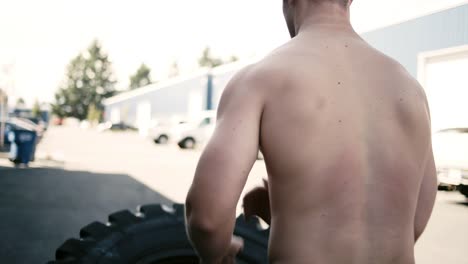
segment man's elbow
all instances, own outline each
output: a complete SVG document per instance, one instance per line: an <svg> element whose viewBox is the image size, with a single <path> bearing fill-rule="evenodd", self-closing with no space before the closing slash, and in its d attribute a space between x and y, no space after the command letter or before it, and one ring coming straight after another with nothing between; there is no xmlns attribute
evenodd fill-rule
<svg viewBox="0 0 468 264"><path fill-rule="evenodd" d="M190 231L195 231L198 233L212 233L216 230L216 226L214 222L208 217L199 212L194 212L190 210L187 210L186 215L186 221L187 229Z"/></svg>
<svg viewBox="0 0 468 264"><path fill-rule="evenodd" d="M204 236L208 236L212 235L216 233L217 229L214 224L210 221L201 217L195 217L191 216L193 217L187 217L187 224L186 222L188 233L189 231L189 235L198 234L203 234Z"/></svg>
<svg viewBox="0 0 468 264"><path fill-rule="evenodd" d="M187 197L186 204L186 225L189 232L194 231L198 233L204 233L208 234L216 231L217 227L216 223L210 218L206 212L194 211L193 201Z"/></svg>

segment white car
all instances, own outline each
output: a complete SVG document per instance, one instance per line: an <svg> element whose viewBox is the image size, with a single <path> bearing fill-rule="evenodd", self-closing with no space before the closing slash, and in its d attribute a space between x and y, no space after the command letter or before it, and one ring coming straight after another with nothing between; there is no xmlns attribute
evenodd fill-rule
<svg viewBox="0 0 468 264"><path fill-rule="evenodd" d="M187 126L187 127L179 136L177 143L180 148L185 149L193 149L198 145L202 145L206 143L210 138L213 133L215 128L216 116L215 112L210 111L204 114L201 120L197 122L193 122Z"/></svg>
<svg viewBox="0 0 468 264"><path fill-rule="evenodd" d="M166 144L175 140L180 137L180 135L186 128L188 126L187 121L183 120L173 121L166 122L160 122L155 125L150 131L149 135L153 141L157 144Z"/></svg>
<svg viewBox="0 0 468 264"><path fill-rule="evenodd" d="M186 130L181 133L178 142L178 146L183 149L192 149L197 146L204 145L211 137L215 129L216 123L216 114L212 111L208 111L203 115L203 119L191 125L192 126L188 125ZM257 157L258 160L262 160L264 159L263 155L259 150Z"/></svg>
<svg viewBox="0 0 468 264"><path fill-rule="evenodd" d="M439 131L433 135L433 147L435 162L437 170L438 181L440 187L444 187L450 189L455 189L459 186L462 193L464 192L465 196L468 196L467 191L464 191L468 185L468 128L451 128Z"/></svg>

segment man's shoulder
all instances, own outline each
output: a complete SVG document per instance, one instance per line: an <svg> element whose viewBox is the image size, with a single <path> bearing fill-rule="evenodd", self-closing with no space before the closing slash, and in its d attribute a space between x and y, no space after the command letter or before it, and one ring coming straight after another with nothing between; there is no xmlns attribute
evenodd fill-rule
<svg viewBox="0 0 468 264"><path fill-rule="evenodd" d="M228 88L233 86L238 87L243 87L250 90L254 89L257 90L261 90L270 89L281 86L287 76L286 68L279 65L272 57L268 56L255 63L249 65L243 68L236 73L231 80Z"/></svg>
<svg viewBox="0 0 468 264"><path fill-rule="evenodd" d="M424 96L424 90L420 84L416 79L400 62L378 50L371 46L369 46L369 50L375 54L370 67L374 67L381 75L385 75L392 78L388 78L397 86L403 87L406 89L412 89L416 91L419 95Z"/></svg>

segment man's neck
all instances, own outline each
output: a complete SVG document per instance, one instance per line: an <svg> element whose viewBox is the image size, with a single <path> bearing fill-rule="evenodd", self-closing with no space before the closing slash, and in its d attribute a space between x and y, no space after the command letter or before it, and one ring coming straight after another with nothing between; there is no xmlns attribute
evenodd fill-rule
<svg viewBox="0 0 468 264"><path fill-rule="evenodd" d="M310 8L313 10L307 12L303 14L303 18L298 28L298 35L307 32L328 32L332 31L338 33L351 33L356 34L350 22L349 11L343 8L336 5L325 5L320 7Z"/></svg>

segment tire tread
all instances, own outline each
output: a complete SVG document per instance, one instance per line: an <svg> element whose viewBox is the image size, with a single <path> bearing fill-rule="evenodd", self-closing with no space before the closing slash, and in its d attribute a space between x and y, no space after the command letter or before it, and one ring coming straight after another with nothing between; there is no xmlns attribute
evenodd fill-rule
<svg viewBox="0 0 468 264"><path fill-rule="evenodd" d="M133 213L128 210L123 210L110 214L108 218L110 225L106 225L100 222L93 222L82 228L79 233L81 239L71 238L64 242L56 251L55 258L57 260L48 262L48 264L80 264L97 263L95 262L87 262L88 254L105 254L109 250L114 246L106 241L112 237L120 239L125 235L127 231L139 224L145 224L145 221L159 219L166 223L172 222L180 224L183 229L184 214L185 208L183 204L174 204L171 206L167 206L159 204L151 204L138 207L136 213ZM260 250L265 250L266 244L268 240L268 230L262 230L258 220L254 217L246 220L242 214L236 220L235 233L248 237L250 244ZM261 255L259 251L253 263L266 263L266 256ZM110 259L111 263L121 263Z"/></svg>

